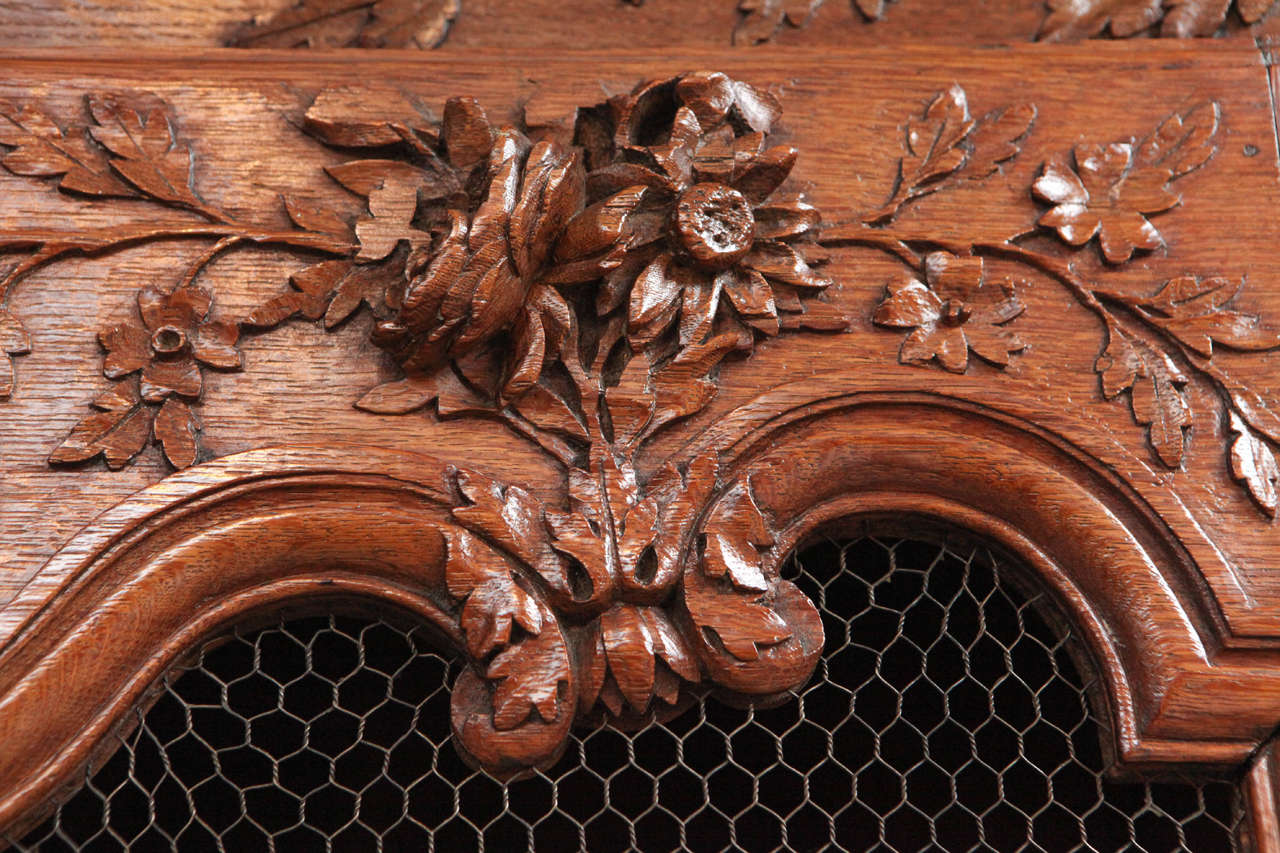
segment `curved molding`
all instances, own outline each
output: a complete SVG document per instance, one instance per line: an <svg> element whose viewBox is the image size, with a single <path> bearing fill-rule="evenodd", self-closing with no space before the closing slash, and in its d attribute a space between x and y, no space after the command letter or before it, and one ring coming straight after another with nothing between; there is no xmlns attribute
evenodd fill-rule
<svg viewBox="0 0 1280 853"><path fill-rule="evenodd" d="M1179 505L1156 507L1093 454L1003 407L978 390L967 396L874 389L875 382L825 374L813 380L780 386L722 419L682 452L693 455L707 445L729 446L723 468L734 482L749 483L758 505L779 534L770 562L776 565L799 540L832 521L866 515L907 514L976 533L1015 555L1056 598L1080 632L1107 691L1119 759L1130 767L1174 762L1238 765L1277 724L1280 660L1274 651L1233 649L1231 630L1204 577L1222 569L1221 556ZM873 388L855 393L834 391L859 385Z"/></svg>
<svg viewBox="0 0 1280 853"><path fill-rule="evenodd" d="M846 518L904 513L976 534L1015 555L1071 618L1107 691L1119 759L1130 766L1182 763L1239 765L1275 725L1280 668L1275 653L1223 651L1212 601L1194 581L1196 567L1169 526L1093 457L1006 412L969 400L908 393L865 392L807 398L800 387L778 389L727 418L680 454L693 459L683 469L693 525L679 548L683 575L672 623L689 644L702 676L745 694L772 695L806 679L821 648L821 628L807 600L777 574L785 555L817 529ZM555 686L553 713L529 712L514 725L500 723L501 688L476 648L449 564L476 504L454 489L460 473L430 457L363 447L295 448L252 451L190 469L126 500L68 543L45 568L63 581L56 595L28 589L6 613L27 616L0 654L1 826L15 827L68 783L166 670L212 634L282 606L326 607L338 602L406 613L427 623L471 662L454 690L454 728L464 755L497 773L555 761L573 718L631 686L604 641L625 606L644 618L659 605L616 605L599 619L600 633L558 620L559 594L531 573L516 545L497 543L503 563L550 625L534 637L562 650L569 662ZM721 579L714 568L721 548L757 556L763 592L742 599L732 559ZM733 632L765 610L792 632L781 642L746 642ZM718 473L696 462L719 457Z"/></svg>

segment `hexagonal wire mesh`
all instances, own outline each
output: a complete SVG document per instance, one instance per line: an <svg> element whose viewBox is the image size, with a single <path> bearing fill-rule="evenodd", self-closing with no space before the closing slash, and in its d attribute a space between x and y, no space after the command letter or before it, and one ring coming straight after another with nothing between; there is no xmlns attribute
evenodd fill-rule
<svg viewBox="0 0 1280 853"><path fill-rule="evenodd" d="M1048 601L1027 597L1011 582L1006 560L983 547L863 536L812 543L789 561L788 572L820 606L827 631L827 651L813 680L794 701L771 709L735 709L710 700L668 723L630 734L606 728L575 732L565 758L551 771L505 786L463 764L449 744L448 691L456 664L437 654L424 631L338 616L286 621L212 648L168 686L111 758L88 775L84 788L16 846L20 849L247 850L688 849L1091 850L1235 850L1242 812L1235 784L1224 780L1110 781L1085 681L1068 651L1071 641Z"/></svg>

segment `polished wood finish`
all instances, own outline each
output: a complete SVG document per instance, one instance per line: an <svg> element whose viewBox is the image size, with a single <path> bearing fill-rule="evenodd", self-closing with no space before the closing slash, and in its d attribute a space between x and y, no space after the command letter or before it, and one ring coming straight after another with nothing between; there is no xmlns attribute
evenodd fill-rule
<svg viewBox="0 0 1280 853"><path fill-rule="evenodd" d="M13 373L0 406L0 594L0 825L16 828L40 813L168 667L210 635L281 607L381 607L428 622L468 664L452 690L455 743L472 762L507 777L555 760L575 719L601 716L629 726L674 713L712 690L733 702L777 702L807 679L824 642L816 610L778 571L797 542L844 519L896 514L973 532L1015 556L1073 619L1103 686L1118 759L1127 770L1242 769L1280 723L1280 580L1275 578L1280 317L1275 258L1278 150L1270 71L1252 40L987 50L900 46L817 57L811 49L702 48L658 60L648 53L493 53L155 52L144 59L31 52L4 58L0 246L5 252L0 340ZM1263 770L1252 770L1250 798L1265 801Z"/></svg>

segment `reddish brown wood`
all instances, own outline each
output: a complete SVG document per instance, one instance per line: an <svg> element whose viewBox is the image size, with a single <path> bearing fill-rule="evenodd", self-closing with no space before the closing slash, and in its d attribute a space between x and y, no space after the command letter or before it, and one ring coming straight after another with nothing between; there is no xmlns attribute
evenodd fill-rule
<svg viewBox="0 0 1280 853"><path fill-rule="evenodd" d="M1267 71L1255 46L1153 44L1143 50L1038 47L996 52L896 48L813 59L812 51L707 51L678 56L341 55L221 51L127 63L114 58L11 57L4 83L1 234L4 349L17 373L0 413L5 573L0 579L0 826L34 816L170 664L206 636L277 606L359 600L424 617L467 664L452 693L457 746L480 766L505 776L554 761L575 718L603 716L628 726L675 712L713 686L742 701L774 702L807 680L824 643L817 611L778 571L797 542L839 520L894 513L971 531L1017 556L1074 620L1102 680L1119 761L1133 770L1206 765L1239 770L1280 722L1280 581L1274 576L1280 296L1274 260L1277 148Z"/></svg>

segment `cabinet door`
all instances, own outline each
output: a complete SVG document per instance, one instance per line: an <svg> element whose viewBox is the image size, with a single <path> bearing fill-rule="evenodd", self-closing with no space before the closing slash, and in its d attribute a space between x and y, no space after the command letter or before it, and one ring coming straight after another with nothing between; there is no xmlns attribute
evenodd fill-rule
<svg viewBox="0 0 1280 853"><path fill-rule="evenodd" d="M103 843L230 847L465 844L706 849L841 846L859 849L1082 844L1205 849L1273 843L1268 740L1277 726L1277 372L1280 302L1272 256L1278 142L1263 17L1236 9L1221 40L987 47L914 43L831 49L835 33L891 33L926 6L878 9L753 7L723 14L706 4L670 50L617 40L674 19L658 0L584 21L573 52L536 42L571 25L549 9L518 55L498 36L532 13L425 3L397 30L388 4L300 5L250 24L231 3L218 37L257 46L204 49L177 28L132 54L110 46L134 21L123 11L111 35L34 21L63 46L8 53L0 95L0 343L4 349L0 525L0 824L16 846ZM1218 27L1213 11L1187 4L1143 18L1152 31ZM1104 28L1058 7L1031 32L1058 39ZM322 44L304 51L266 50L281 31ZM69 60L66 45L94 37L106 47Z"/></svg>

